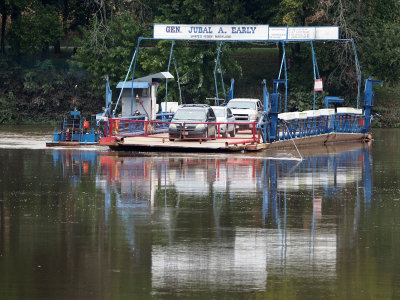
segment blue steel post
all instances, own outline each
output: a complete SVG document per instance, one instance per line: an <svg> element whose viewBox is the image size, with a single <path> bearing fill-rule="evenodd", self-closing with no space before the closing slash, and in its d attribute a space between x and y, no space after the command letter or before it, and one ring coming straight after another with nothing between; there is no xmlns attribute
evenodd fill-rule
<svg viewBox="0 0 400 300"><path fill-rule="evenodd" d="M281 66L280 64L280 69L278 77L278 79L281 79L281 75L283 66L284 66L284 70L286 83L285 90L285 113L287 110L287 89L288 91L287 84L287 68L286 59L285 42L281 40L283 52L282 57Z"/></svg>
<svg viewBox="0 0 400 300"><path fill-rule="evenodd" d="M263 92L264 110L264 128L263 130L264 142L270 142L268 141L267 132L268 118L270 101L269 96L269 95L266 84L266 80L264 78L263 83Z"/></svg>
<svg viewBox="0 0 400 300"><path fill-rule="evenodd" d="M371 111L374 104L374 99L373 84L382 84L382 81L378 80L372 80L372 78L368 78L366 81L365 85L364 96L364 108L365 124L362 130L363 133L368 133L370 129L371 117Z"/></svg>
<svg viewBox="0 0 400 300"><path fill-rule="evenodd" d="M137 53L135 57L132 72L132 81L131 98L131 116L133 116L133 106L134 90L133 86L134 84L134 78L136 63L139 50L139 46L140 38L138 40L137 51L136 49Z"/></svg>
<svg viewBox="0 0 400 300"><path fill-rule="evenodd" d="M126 83L126 81L129 75L133 63L136 58L140 42L142 38L139 37L138 40L136 49L133 56L127 73L124 80L120 93L113 111L112 114L113 118L115 114L115 113L122 95L123 90Z"/></svg>
<svg viewBox="0 0 400 300"><path fill-rule="evenodd" d="M109 110L110 105L111 107L112 99L112 91L109 84L109 78L107 75L106 88L106 101L105 105L106 104L105 108L106 112L110 113Z"/></svg>
<svg viewBox="0 0 400 300"><path fill-rule="evenodd" d="M219 46L216 62L214 70L215 90L216 88L216 98L217 104L219 107L219 105L218 88L216 74L218 66L219 59L222 46L223 42L221 41Z"/></svg>
<svg viewBox="0 0 400 300"><path fill-rule="evenodd" d="M271 98L271 103L269 115L270 116L269 121L270 119L268 137L270 141L273 141L278 140L277 131L278 120L279 106L279 101L280 95L278 91L279 85L281 83L285 83L286 86L287 84L287 80L283 79L275 79L273 82L273 92Z"/></svg>
<svg viewBox="0 0 400 300"><path fill-rule="evenodd" d="M278 79L281 79L282 71L283 66L285 66L285 79L287 80L286 60L286 56L285 43L286 42L282 41L282 51L283 49L281 65L279 69L279 72ZM285 93L285 113L287 109L287 88L286 86Z"/></svg>
<svg viewBox="0 0 400 300"><path fill-rule="evenodd" d="M354 39L351 39L352 44L355 57L356 66L356 70L358 74L358 87L357 104L357 108L358 110L361 100L361 85L362 75L360 66L357 53L355 44Z"/></svg>
<svg viewBox="0 0 400 300"><path fill-rule="evenodd" d="M311 40L310 42L312 55L313 67L314 82L315 84L316 76L316 68L315 55L313 46L313 42ZM315 110L315 104L316 96L316 92L314 88L314 93L313 106L313 110Z"/></svg>
<svg viewBox="0 0 400 300"><path fill-rule="evenodd" d="M224 84L223 77L223 73L221 65L221 60L219 60L219 66L221 73L220 71L221 79L222 87L224 95L224 104L226 104L226 94Z"/></svg>
<svg viewBox="0 0 400 300"><path fill-rule="evenodd" d="M105 107L106 109L108 106L108 98L109 82L109 78L107 75L106 80L106 89L105 93L106 92Z"/></svg>
<svg viewBox="0 0 400 300"><path fill-rule="evenodd" d="M288 88L287 81L288 83L287 73L287 69L286 54L285 54L284 59L284 65L285 69L284 67L285 73L285 113L287 110L287 102ZM283 45L284 53L285 53L285 49L284 42Z"/></svg>
<svg viewBox="0 0 400 300"><path fill-rule="evenodd" d="M272 95L271 104L271 109L269 114L270 116L270 123L268 136L271 142L277 140L277 130L278 114L278 110L279 94L274 92Z"/></svg>
<svg viewBox="0 0 400 300"><path fill-rule="evenodd" d="M170 70L170 66L173 52L174 43L175 41L173 40L171 45L169 59L168 63L167 72L171 71ZM167 101L168 91L168 78L166 78L166 86L165 103L165 108L167 111L167 105L168 99ZM162 107L161 110L162 112Z"/></svg>
<svg viewBox="0 0 400 300"><path fill-rule="evenodd" d="M177 78L177 81L179 93L180 104L182 104L182 95L181 91L180 80L178 70L177 63L174 53L173 54L173 58L175 70Z"/></svg>
<svg viewBox="0 0 400 300"><path fill-rule="evenodd" d="M234 80L232 77L231 81L231 85L230 89L228 93L228 96L229 100L230 100L234 98Z"/></svg>

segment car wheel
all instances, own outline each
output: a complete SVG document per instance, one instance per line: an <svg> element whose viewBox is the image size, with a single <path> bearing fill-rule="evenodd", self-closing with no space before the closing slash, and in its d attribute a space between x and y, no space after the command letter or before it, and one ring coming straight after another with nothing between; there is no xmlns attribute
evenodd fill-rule
<svg viewBox="0 0 400 300"><path fill-rule="evenodd" d="M234 127L232 131L230 132L230 136L233 137L235 137L236 132L236 128Z"/></svg>
<svg viewBox="0 0 400 300"><path fill-rule="evenodd" d="M174 141L176 139L170 138L169 137L169 141Z"/></svg>

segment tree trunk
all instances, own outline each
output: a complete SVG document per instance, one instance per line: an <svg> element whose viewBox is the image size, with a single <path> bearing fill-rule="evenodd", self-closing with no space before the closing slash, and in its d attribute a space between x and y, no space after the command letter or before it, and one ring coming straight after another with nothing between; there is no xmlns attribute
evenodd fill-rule
<svg viewBox="0 0 400 300"><path fill-rule="evenodd" d="M1 12L2 19L1 30L1 36L0 49L0 53L4 54L5 52L5 33L7 18L7 12L5 6L5 0L0 0Z"/></svg>
<svg viewBox="0 0 400 300"><path fill-rule="evenodd" d="M15 23L17 27L20 25L21 11L21 9L17 6L12 4L11 9L11 14L10 14L12 25L13 27ZM16 39L16 40L13 46L14 47L13 52L18 55L20 54L21 50L21 45L19 39Z"/></svg>
<svg viewBox="0 0 400 300"><path fill-rule="evenodd" d="M61 53L61 49L60 40L57 40L54 45L54 54L58 54Z"/></svg>

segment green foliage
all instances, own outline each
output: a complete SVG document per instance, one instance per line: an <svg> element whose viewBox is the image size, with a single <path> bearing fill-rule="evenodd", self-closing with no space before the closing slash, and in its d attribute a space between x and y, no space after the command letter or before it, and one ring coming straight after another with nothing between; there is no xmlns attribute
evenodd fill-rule
<svg viewBox="0 0 400 300"><path fill-rule="evenodd" d="M109 74L111 86L124 79L131 60L133 51L136 47L137 37L144 34L145 28L139 24L135 24L135 20L128 13L114 18L107 28L94 19L90 30L85 31L86 38L74 58L74 63L92 73L94 79L92 86L103 90L105 76ZM183 97L185 103L204 102L205 98L214 95L214 79L213 74L218 47L218 43L197 43L177 42L174 48ZM157 43L142 41L137 60L135 71L135 78L167 70L171 41L161 41ZM222 64L223 72L230 70L238 70L238 66L228 55L230 47L227 43L223 50ZM176 81L170 81L169 93L174 101L179 101L179 95ZM159 101L164 97L164 84L159 90ZM176 73L172 62L170 72ZM128 80L132 75L130 74Z"/></svg>
<svg viewBox="0 0 400 300"><path fill-rule="evenodd" d="M377 86L375 95L373 111L379 115L374 118L372 125L375 127L400 127L400 84L392 87L388 86L378 87Z"/></svg>
<svg viewBox="0 0 400 300"><path fill-rule="evenodd" d="M313 108L314 95L313 91L299 91L293 90L288 96L288 111L297 111L312 110ZM316 93L316 103L315 105L316 109L323 108L324 106L324 102L321 93ZM284 107L284 95L282 95L282 107Z"/></svg>
<svg viewBox="0 0 400 300"><path fill-rule="evenodd" d="M9 41L16 54L35 54L41 51L46 50L49 46L62 37L62 24L55 7L50 5L44 5L37 1L34 1L30 6L26 7L24 13L18 18L16 22L12 22L9 34L10 36Z"/></svg>
<svg viewBox="0 0 400 300"><path fill-rule="evenodd" d="M348 0L335 1L323 0L216 0L212 1L202 0L85 1L71 0L62 1L18 0L6 0L0 12L7 17L6 40L6 50L17 57L15 62L0 60L0 115L3 122L34 118L40 113L49 118L69 110L72 88L78 82L81 99L86 98L87 102L83 107L89 111L98 111L104 99L104 77L109 74L112 87L124 79L140 36L152 36L152 23L209 24L269 24L273 26L292 26L335 25L340 26L341 38L355 38L364 79L370 76L384 81L394 87L399 84L400 72L400 24L399 20L400 2L396 0L379 1L375 0L354 1ZM269 90L273 79L277 77L280 65L277 47L274 54L256 54L257 50L263 52L265 48L240 53L235 43L225 43L221 59L226 91L229 87L229 78L235 78L235 95L261 98L260 80L267 79ZM184 103L205 102L205 98L215 96L214 71L218 43L190 43L179 41L174 46ZM358 90L356 65L351 43L327 43L315 42L314 47L321 77L324 81L324 93L345 98L347 104L354 105ZM289 107L296 109L309 109L313 99L313 71L309 44L286 44L288 68ZM135 71L135 78L167 70L171 41L151 42L142 40ZM76 55L66 64L69 54L49 59L48 47L54 45L60 40L62 45L73 45ZM168 87L170 100L179 100L174 64L169 71L175 76L175 80L170 80ZM378 103L376 109L392 119L400 118L400 114L389 112L383 103ZM165 93L165 86L162 82L157 99L162 100ZM219 98L223 96L219 72L218 75ZM384 121L374 121L377 125L388 126ZM248 48L260 48L259 44L250 44ZM400 97L398 93L391 91L391 97Z"/></svg>
<svg viewBox="0 0 400 300"><path fill-rule="evenodd" d="M275 16L279 25L298 26L302 26L306 25L306 18L313 14L315 9L317 8L317 2L314 0L281 0L279 4L279 8Z"/></svg>
<svg viewBox="0 0 400 300"><path fill-rule="evenodd" d="M183 103L207 103L206 98L215 97L214 71L219 44L215 43L207 43L185 42L181 41L174 44L174 52L177 64L177 68L181 86ZM135 77L142 76L167 70L171 43L170 41L159 41L151 51L145 49L141 51L138 60L138 70ZM240 74L240 68L230 54L231 49L229 44L224 44L221 50L221 65L223 74L230 73L234 73L239 76ZM179 96L176 70L173 62L171 62L170 71L174 76L175 80L169 81L168 96L170 100L179 101ZM220 79L220 71L218 68L217 75L219 93L219 97L223 97L222 85ZM164 82L158 92L158 98L161 102L165 95ZM225 86L226 90L230 86Z"/></svg>
<svg viewBox="0 0 400 300"><path fill-rule="evenodd" d="M394 23L390 24L385 24L377 26L369 27L363 40L362 47L362 62L367 74L383 80L390 83L394 83L398 82L400 75L400 23Z"/></svg>
<svg viewBox="0 0 400 300"><path fill-rule="evenodd" d="M4 98L0 96L0 124L4 122L9 122L15 118L16 114L16 100L13 92L9 91L7 96L6 94Z"/></svg>
<svg viewBox="0 0 400 300"><path fill-rule="evenodd" d="M89 29L84 30L84 37L81 45L73 59L77 66L83 68L92 74L94 79L92 83L92 87L100 89L104 89L104 79L108 74L112 86L119 81L123 79L128 67L135 49L138 37L144 34L144 28L143 24L137 22L136 18L131 14L127 13L123 13L119 16L114 17L113 21L106 26L96 18L92 19Z"/></svg>
<svg viewBox="0 0 400 300"><path fill-rule="evenodd" d="M87 84L87 80L88 75L81 72L61 70L42 70L39 68L27 69L23 70L11 60L0 59L0 65L4 68L0 73L1 77L0 84L0 123L17 123L46 122L58 120L72 109L73 89L76 83L78 86L78 96L77 107L85 116L98 112L102 104L102 97L97 91L90 88Z"/></svg>

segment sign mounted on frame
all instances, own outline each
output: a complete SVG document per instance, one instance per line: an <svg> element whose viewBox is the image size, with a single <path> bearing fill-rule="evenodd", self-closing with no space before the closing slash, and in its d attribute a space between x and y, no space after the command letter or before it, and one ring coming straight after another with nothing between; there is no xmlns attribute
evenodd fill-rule
<svg viewBox="0 0 400 300"><path fill-rule="evenodd" d="M269 27L269 25L215 25L193 24L189 25L181 24L154 24L153 29L153 37L157 39L184 40L205 40L228 41L285 41L314 40L335 40L339 39L339 27L335 26L309 27Z"/></svg>
<svg viewBox="0 0 400 300"><path fill-rule="evenodd" d="M320 27L269 27L269 40L282 40L287 41L310 40L335 40L339 39L339 27L335 26L324 26Z"/></svg>
<svg viewBox="0 0 400 300"><path fill-rule="evenodd" d="M269 25L204 25L200 24L198 25L168 24L154 24L153 31L153 37L160 39L185 40L216 40L221 41L225 40L230 41L236 40L241 41L264 41L268 40L268 31Z"/></svg>
<svg viewBox="0 0 400 300"><path fill-rule="evenodd" d="M315 79L314 87L314 91L323 91L323 83L322 78L318 79Z"/></svg>

